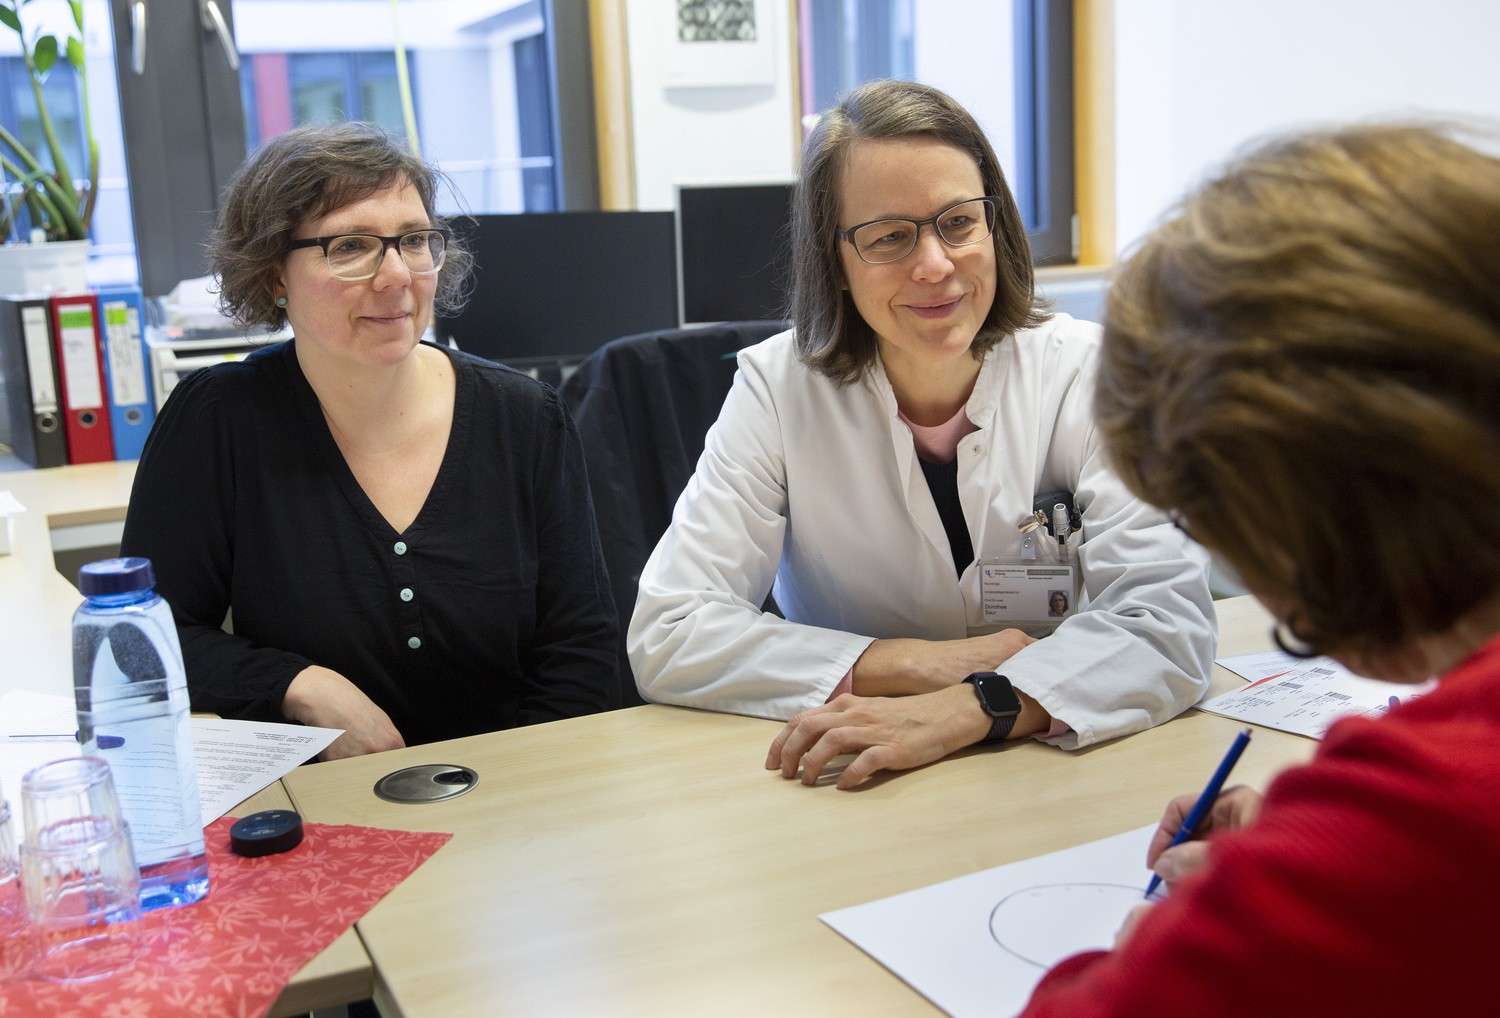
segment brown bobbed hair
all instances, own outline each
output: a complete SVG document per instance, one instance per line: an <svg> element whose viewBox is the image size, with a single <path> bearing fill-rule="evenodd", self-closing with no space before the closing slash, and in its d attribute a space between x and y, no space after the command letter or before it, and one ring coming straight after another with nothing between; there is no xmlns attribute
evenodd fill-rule
<svg viewBox="0 0 1500 1018"><path fill-rule="evenodd" d="M1460 141L1457 130L1441 125L1385 124L1293 136L1258 147L1188 198L1122 265L1109 293L1095 412L1114 466L1138 497L1180 512L1190 535L1221 555L1313 647L1378 651L1445 629L1500 589L1500 326L1500 160Z"/></svg>
<svg viewBox="0 0 1500 1018"><path fill-rule="evenodd" d="M281 329L287 322L285 311L274 304L276 279L288 252L287 246L301 225L391 186L408 181L417 191L434 228L449 225L434 210L437 187L447 178L376 125L354 122L297 127L268 141L235 173L227 188L209 250L212 271L218 280L220 310L242 326ZM450 313L460 309L467 294L472 258L457 236L449 236L435 296L436 310Z"/></svg>
<svg viewBox="0 0 1500 1018"><path fill-rule="evenodd" d="M796 324L796 347L803 362L843 384L856 381L876 359L875 334L861 317L846 289L838 246L841 184L851 145L856 141L932 137L970 153L978 164L985 194L998 197L993 241L998 275L994 303L970 349L976 358L1009 333L1047 321L1046 304L1035 295L1032 256L1024 224L991 145L972 116L945 93L925 85L899 80L876 80L853 89L822 116L804 143L802 172L794 188L791 214L792 294L788 316Z"/></svg>

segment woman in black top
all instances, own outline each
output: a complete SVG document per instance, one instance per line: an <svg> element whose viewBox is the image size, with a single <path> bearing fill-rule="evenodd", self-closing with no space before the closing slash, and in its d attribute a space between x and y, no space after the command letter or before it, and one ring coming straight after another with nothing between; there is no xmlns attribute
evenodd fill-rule
<svg viewBox="0 0 1500 1018"><path fill-rule="evenodd" d="M295 339L184 379L164 406L139 463L121 553L149 557L178 621L194 708L239 718L298 721L346 730L324 756L348 756L594 712L616 680L616 623L574 425L554 392L524 374L420 340L438 302L458 302L470 260L433 213L437 173L374 127L347 124L299 128L268 142L231 181L212 247L223 310L244 325L291 326Z"/></svg>

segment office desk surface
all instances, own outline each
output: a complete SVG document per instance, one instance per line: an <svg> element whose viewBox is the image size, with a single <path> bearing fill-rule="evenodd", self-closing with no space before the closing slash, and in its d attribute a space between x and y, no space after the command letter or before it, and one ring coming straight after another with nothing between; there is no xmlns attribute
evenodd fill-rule
<svg viewBox="0 0 1500 1018"><path fill-rule="evenodd" d="M0 679L0 693L15 688L71 697L71 616L82 600L78 591L54 566L51 528L123 521L137 462L125 461L0 473L0 490L10 490L27 511L14 516L13 551L0 557Z"/></svg>
<svg viewBox="0 0 1500 1018"><path fill-rule="evenodd" d="M455 833L451 841L356 925L376 969L375 994L387 1014L931 1013L924 999L816 919L818 914L1124 831L1157 820L1169 796L1201 788L1240 725L1196 710L1156 729L1070 754L1031 741L968 752L850 793L787 781L760 768L777 723L659 706L645 707L299 769L284 781L299 810L311 820ZM379 800L371 790L377 777L418 762L462 764L477 769L481 780L470 792L442 803L403 806ZM1261 788L1277 770L1311 756L1312 741L1259 729L1234 778ZM1264 649L1267 619L1247 598L1221 604L1227 651ZM1242 682L1219 669L1215 693Z"/></svg>

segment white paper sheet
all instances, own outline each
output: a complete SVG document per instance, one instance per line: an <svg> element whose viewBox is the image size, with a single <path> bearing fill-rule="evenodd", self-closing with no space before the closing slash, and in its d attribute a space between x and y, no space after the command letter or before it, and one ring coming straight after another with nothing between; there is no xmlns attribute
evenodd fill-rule
<svg viewBox="0 0 1500 1018"><path fill-rule="evenodd" d="M0 697L0 790L11 807L13 818L13 830L19 841L21 820L20 791L21 777L27 770L46 762L79 753L79 745L70 737L77 731L77 720L73 702L68 698L37 693L27 690L12 690ZM11 734L37 734L56 733L69 736L58 741L14 740L2 737Z"/></svg>
<svg viewBox="0 0 1500 1018"><path fill-rule="evenodd" d="M1386 682L1357 676L1327 657L1309 660L1286 672L1266 678L1199 704L1199 709L1259 725L1313 738L1320 739L1335 720L1350 715L1378 716L1390 709L1393 696L1401 703L1432 689L1432 682L1417 686Z"/></svg>
<svg viewBox="0 0 1500 1018"><path fill-rule="evenodd" d="M1330 658L1300 659L1279 650L1271 650L1261 652L1217 658L1215 662L1249 681L1257 681L1284 673L1304 665L1316 663L1332 663Z"/></svg>
<svg viewBox="0 0 1500 1018"><path fill-rule="evenodd" d="M342 734L343 730L285 724L206 718L192 718L193 736L202 821L205 826L222 816L238 803L276 781L299 765L313 758Z"/></svg>
<svg viewBox="0 0 1500 1018"><path fill-rule="evenodd" d="M207 826L239 802L276 781L297 766L318 754L341 734L342 730L294 725L192 717L195 758L203 825ZM15 740L4 737L13 734L56 733L72 736L77 727L74 705L68 698L15 689L0 696L0 788L19 818L21 776L31 767L81 751L70 736L56 741Z"/></svg>
<svg viewBox="0 0 1500 1018"><path fill-rule="evenodd" d="M1009 1016L1021 1011L1045 970L1064 958L1088 949L1108 948L1129 910L1144 901L1144 891L1151 875L1144 862L1154 825L1026 861L1002 866L877 901L825 914L819 918L954 1018Z"/></svg>

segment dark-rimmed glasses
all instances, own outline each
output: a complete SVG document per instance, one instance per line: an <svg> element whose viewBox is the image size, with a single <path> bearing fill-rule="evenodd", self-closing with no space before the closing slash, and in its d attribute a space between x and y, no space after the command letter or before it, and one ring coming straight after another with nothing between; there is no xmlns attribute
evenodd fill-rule
<svg viewBox="0 0 1500 1018"><path fill-rule="evenodd" d="M288 250L316 247L322 247L330 273L335 277L347 281L365 280L376 275L388 249L394 248L405 266L413 275L430 275L438 272L444 261L448 229L428 228L391 236L360 234L344 234L296 240L288 244Z"/></svg>
<svg viewBox="0 0 1500 1018"><path fill-rule="evenodd" d="M996 218L997 200L993 195L957 202L930 218L922 220L898 219L875 220L836 231L837 237L851 245L860 259L870 264L886 264L904 259L915 249L922 225L931 225L943 243L950 247L962 247L980 243L992 235Z"/></svg>

